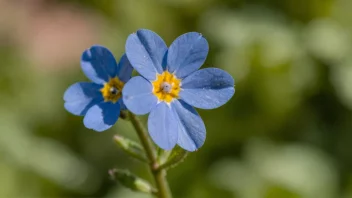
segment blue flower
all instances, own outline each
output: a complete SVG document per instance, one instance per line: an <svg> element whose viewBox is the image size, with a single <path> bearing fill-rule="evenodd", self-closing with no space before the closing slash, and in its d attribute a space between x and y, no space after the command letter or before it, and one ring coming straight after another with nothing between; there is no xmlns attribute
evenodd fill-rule
<svg viewBox="0 0 352 198"><path fill-rule="evenodd" d="M188 151L194 151L201 147L204 143L206 135L205 125L197 112L193 107L204 109L211 109L216 108L226 103L233 95L235 91L233 78L223 70L215 68L208 68L197 71L204 63L209 50L207 41L200 33L192 32L184 34L177 38L171 45L169 49L161 38L155 33L149 30L142 29L129 36L126 43L126 54L131 64L142 76L133 77L126 85L123 90L123 100L129 110L138 115L146 114L150 112L148 119L148 129L151 137L158 146L166 150L172 149L176 144Z"/></svg>
<svg viewBox="0 0 352 198"><path fill-rule="evenodd" d="M133 68L132 68L125 54L122 56L118 65L112 53L107 48L100 46L93 46L82 53L81 67L86 76L93 82L81 82L71 85L66 91L64 95L65 107L67 111L75 115L84 116L84 125L88 128L100 132L108 129L115 124L119 116L121 110L126 109L121 96L124 84L131 78Z"/></svg>

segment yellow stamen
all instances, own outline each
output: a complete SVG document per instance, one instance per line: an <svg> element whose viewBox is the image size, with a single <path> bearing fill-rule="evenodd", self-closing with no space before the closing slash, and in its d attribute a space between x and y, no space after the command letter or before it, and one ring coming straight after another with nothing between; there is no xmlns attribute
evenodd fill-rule
<svg viewBox="0 0 352 198"><path fill-rule="evenodd" d="M101 89L100 90L103 96L105 102L109 102L110 101L114 103L115 103L118 101L122 94L122 90L124 85L124 82L120 81L117 76L114 78L110 78L109 82L105 83L103 88Z"/></svg>
<svg viewBox="0 0 352 198"><path fill-rule="evenodd" d="M166 71L161 74L157 74L157 76L156 80L152 82L154 95L158 98L159 101L164 101L168 103L170 103L174 98L178 98L178 95L181 89L180 87L181 81L181 80L177 78L174 74L172 74L167 71Z"/></svg>

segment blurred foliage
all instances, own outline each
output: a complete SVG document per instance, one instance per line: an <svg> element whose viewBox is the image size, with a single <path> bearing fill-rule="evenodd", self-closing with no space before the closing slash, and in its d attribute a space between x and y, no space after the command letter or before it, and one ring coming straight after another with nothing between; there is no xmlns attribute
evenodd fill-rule
<svg viewBox="0 0 352 198"><path fill-rule="evenodd" d="M204 67L214 66L224 69L233 75L236 81L236 94L230 102L221 108L209 111L199 110L207 128L207 139L204 146L198 151L190 154L182 164L169 171L168 178L175 197L190 198L343 198L352 197L352 45L352 2L348 0L124 0L30 0L24 1L0 0L0 176L0 197L118 197L141 198L149 196L127 190L109 179L108 170L115 167L126 168L147 179L151 178L143 164L129 157L114 145L113 136L117 134L137 140L129 122L121 120L111 129L103 133L97 133L84 128L81 117L72 116L64 110L62 96L67 86L78 81L87 81L79 67L80 53L93 44L105 45L112 50L117 58L122 55L126 36L140 28L147 28L159 33L169 45L180 34L191 31L201 32L209 40L210 52Z"/></svg>

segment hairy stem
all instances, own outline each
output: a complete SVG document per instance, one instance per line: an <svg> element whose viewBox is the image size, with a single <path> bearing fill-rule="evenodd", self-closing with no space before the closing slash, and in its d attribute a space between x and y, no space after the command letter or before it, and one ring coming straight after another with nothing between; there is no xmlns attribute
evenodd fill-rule
<svg viewBox="0 0 352 198"><path fill-rule="evenodd" d="M172 198L168 183L165 176L166 176L166 170L157 168L159 167L155 150L146 130L143 125L137 117L133 113L129 112L129 117L137 133L142 145L144 148L146 152L148 158L150 162L150 169L154 178L158 191L157 194L158 198Z"/></svg>

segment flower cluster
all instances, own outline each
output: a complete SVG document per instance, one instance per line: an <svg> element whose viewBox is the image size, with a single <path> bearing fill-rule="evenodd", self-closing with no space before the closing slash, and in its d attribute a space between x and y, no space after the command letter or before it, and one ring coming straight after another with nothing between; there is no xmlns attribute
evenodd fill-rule
<svg viewBox="0 0 352 198"><path fill-rule="evenodd" d="M86 127L97 131L102 131L111 127L118 119L120 110L125 108L137 115L143 115L149 113L148 122L148 131L154 142L162 149L171 150L176 144L188 151L195 151L204 144L206 133L205 125L194 107L204 109L213 109L225 104L233 95L235 91L233 78L225 71L215 68L209 68L198 70L205 62L209 49L207 41L200 33L192 32L181 35L168 48L163 40L155 33L149 30L141 29L127 38L125 49L126 53L117 64L112 54L105 47L94 46L83 53L81 64L84 72L93 83L77 83L68 88L64 97L66 109L73 114L85 116L84 123ZM131 78L132 67L141 75Z"/></svg>

